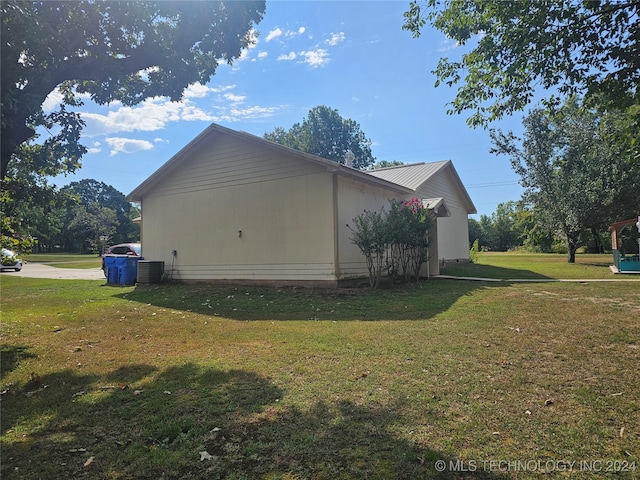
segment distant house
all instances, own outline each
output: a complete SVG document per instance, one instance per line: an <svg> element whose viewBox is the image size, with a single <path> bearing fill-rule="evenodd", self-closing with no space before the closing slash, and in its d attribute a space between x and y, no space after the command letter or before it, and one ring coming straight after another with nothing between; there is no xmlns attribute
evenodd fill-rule
<svg viewBox="0 0 640 480"><path fill-rule="evenodd" d="M365 172L276 144L259 137L212 124L128 195L127 200L142 203L141 239L145 260L165 261L165 272L173 279L187 281L250 282L274 284L295 284L337 286L342 282L368 276L363 255L350 240L351 233L346 225L365 209L378 211L389 204L390 199L407 199L420 196L438 216L438 226L451 211L446 197L438 192L439 199L425 188L417 189L381 177L380 172ZM428 271L432 275L438 273L441 243L432 241ZM451 198L465 191L457 176L452 176L445 167L441 176L455 192ZM464 225L450 231L463 233L467 242L467 219L459 216ZM454 203L454 213L459 214L458 207Z"/></svg>
<svg viewBox="0 0 640 480"><path fill-rule="evenodd" d="M419 163L393 167L367 172L374 176L408 188L415 192L417 198L436 197L445 201L450 216L438 219L438 225L437 238L439 259L446 261L469 260L469 250L468 215L477 213L474 205L450 160L430 163Z"/></svg>

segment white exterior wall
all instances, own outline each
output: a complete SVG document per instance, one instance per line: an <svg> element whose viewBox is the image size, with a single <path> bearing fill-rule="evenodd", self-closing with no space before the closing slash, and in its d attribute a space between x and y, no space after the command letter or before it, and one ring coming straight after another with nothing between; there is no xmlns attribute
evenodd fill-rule
<svg viewBox="0 0 640 480"><path fill-rule="evenodd" d="M324 167L290 157L278 151L223 135L213 135L165 178L143 198L142 242L144 259L165 261L165 272L176 280L255 280L332 281L336 279L335 260L333 177ZM177 255L173 257L171 251L176 249Z"/></svg>
<svg viewBox="0 0 640 480"><path fill-rule="evenodd" d="M347 224L353 226L353 219L365 210L381 212L384 207L385 212L389 210L390 200L409 200L412 195L403 195L385 189L360 182L354 179L343 177L337 177L337 190L338 200L337 223L338 232L337 243L339 273L341 279L368 277L369 274L364 256L358 247L350 239L353 233L347 228ZM438 264L437 243L434 239L430 248L431 259L428 266L423 268L423 276L439 274Z"/></svg>
<svg viewBox="0 0 640 480"><path fill-rule="evenodd" d="M338 176L337 181L338 209L337 213L338 243L337 248L339 260L339 267L340 277L345 279L350 278L368 277L368 271L364 255L357 246L352 243L350 239L352 232L346 227L347 223L353 227L353 219L365 210L380 212L383 207L388 211L390 199L404 199L401 195L382 188L377 187L349 178Z"/></svg>
<svg viewBox="0 0 640 480"><path fill-rule="evenodd" d="M468 217L467 209L462 200L460 195L456 190L456 184L449 173L441 170L422 185L416 194L424 198L443 197L451 215L447 217L438 218L437 236L438 250L437 254L439 259L450 260L469 260Z"/></svg>

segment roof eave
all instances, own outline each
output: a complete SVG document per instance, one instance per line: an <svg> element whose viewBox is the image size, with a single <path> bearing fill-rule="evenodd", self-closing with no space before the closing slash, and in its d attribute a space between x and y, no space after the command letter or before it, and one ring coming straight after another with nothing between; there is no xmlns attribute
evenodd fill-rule
<svg viewBox="0 0 640 480"><path fill-rule="evenodd" d="M410 194L415 193L412 189L375 177L364 172L345 165L304 152L287 147L263 138L244 132L234 130L215 124L211 124L166 162L130 193L126 197L127 201L140 202L144 196L162 177L191 152L198 147L202 140L214 132L230 135L245 141L256 143L267 144L269 147L325 167L330 172L356 178L367 183L395 191L401 194Z"/></svg>

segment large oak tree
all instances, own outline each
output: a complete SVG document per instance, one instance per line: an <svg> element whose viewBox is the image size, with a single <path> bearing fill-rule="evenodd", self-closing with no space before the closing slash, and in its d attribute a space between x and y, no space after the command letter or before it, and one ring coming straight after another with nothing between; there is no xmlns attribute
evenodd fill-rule
<svg viewBox="0 0 640 480"><path fill-rule="evenodd" d="M437 78L436 84L460 85L456 97L450 104L450 113L472 112L467 122L474 126L482 125L525 108L531 101L537 88L554 89L565 95L577 94L593 100L607 109L627 110L630 106L640 104L640 0L515 0L511 1L477 0L413 0L405 14L404 28L418 37L427 22L461 45L469 43L473 48L458 59L441 58L434 72ZM640 112L633 110L629 122L638 122Z"/></svg>
<svg viewBox="0 0 640 480"><path fill-rule="evenodd" d="M523 119L524 133L522 140L511 133L492 132L493 152L509 156L514 169L521 177L520 183L525 189L524 200L535 209L537 219L546 227L546 231L560 234L566 239L569 263L575 262L575 253L585 240L585 233L603 230L608 224L637 214L638 196L640 189L640 164L628 162L618 146L606 140L610 135L615 135L619 125L617 111L603 115L586 107L572 96L559 109L534 109Z"/></svg>
<svg viewBox="0 0 640 480"><path fill-rule="evenodd" d="M86 150L78 143L83 125L82 119L67 107L80 105L83 93L100 105L118 101L126 105L134 105L149 97L164 96L179 101L185 88L194 82L206 83L215 72L219 62L231 62L240 56L242 49L251 44L252 27L263 19L265 0L251 1L37 1L4 0L0 6L2 18L1 129L1 165L0 178L4 180L12 162L24 162L26 168L43 170L48 174L75 170ZM64 94L59 109L51 113L44 113L41 106L49 94L57 88ZM45 142L28 145L38 127L44 127L51 132Z"/></svg>

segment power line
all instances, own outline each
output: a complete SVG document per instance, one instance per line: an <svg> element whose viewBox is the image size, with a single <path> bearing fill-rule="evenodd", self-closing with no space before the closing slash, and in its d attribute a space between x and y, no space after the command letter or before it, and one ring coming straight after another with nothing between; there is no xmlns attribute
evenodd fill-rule
<svg viewBox="0 0 640 480"><path fill-rule="evenodd" d="M515 181L506 181L504 182L487 183L481 184L476 184L468 185L464 186L468 189L471 188L483 188L501 186L518 185L519 183Z"/></svg>

